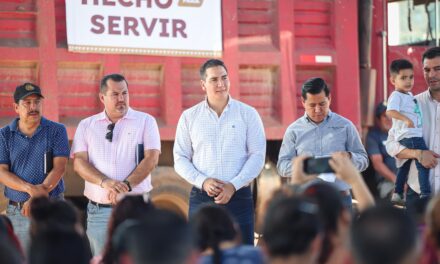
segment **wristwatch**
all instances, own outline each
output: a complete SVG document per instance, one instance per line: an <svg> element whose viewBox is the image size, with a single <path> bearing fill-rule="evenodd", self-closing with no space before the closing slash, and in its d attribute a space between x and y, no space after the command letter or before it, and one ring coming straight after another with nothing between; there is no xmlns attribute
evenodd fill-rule
<svg viewBox="0 0 440 264"><path fill-rule="evenodd" d="M124 180L123 183L125 183L127 186L129 190L127 191L131 192L132 190L132 188L129 181L128 180Z"/></svg>

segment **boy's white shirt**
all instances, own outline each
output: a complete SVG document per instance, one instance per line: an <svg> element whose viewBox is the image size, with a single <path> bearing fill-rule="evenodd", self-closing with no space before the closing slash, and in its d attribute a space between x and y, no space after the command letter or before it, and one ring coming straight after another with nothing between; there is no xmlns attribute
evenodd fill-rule
<svg viewBox="0 0 440 264"><path fill-rule="evenodd" d="M404 115L412 121L415 127L413 128L408 128L404 121L399 120L394 118L392 120L392 128L394 132L396 140L399 141L404 138L421 137L423 136L422 127L422 116L420 112L420 109L412 93L403 93L398 91L394 91L390 96L388 100L387 106L387 110L394 110Z"/></svg>

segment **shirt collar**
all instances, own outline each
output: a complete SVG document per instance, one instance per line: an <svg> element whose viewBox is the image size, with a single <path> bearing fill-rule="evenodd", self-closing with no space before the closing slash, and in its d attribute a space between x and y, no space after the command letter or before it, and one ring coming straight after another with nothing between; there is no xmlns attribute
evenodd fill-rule
<svg viewBox="0 0 440 264"><path fill-rule="evenodd" d="M306 121L310 123L312 123L316 125L319 125L330 119L333 115L333 112L329 109L328 115L326 117L321 123L317 124L310 119L307 115L307 113L304 113L304 116L303 116Z"/></svg>
<svg viewBox="0 0 440 264"><path fill-rule="evenodd" d="M11 131L19 131L18 128L18 123L19 119L18 117L14 119L9 125ZM49 123L47 119L43 117L41 117L41 121L40 122L39 127L44 127L49 125ZM38 127L37 129L39 129Z"/></svg>
<svg viewBox="0 0 440 264"><path fill-rule="evenodd" d="M229 96L228 94L228 100L227 104L225 108L225 110L230 107L232 107L230 106L234 103L232 102L235 101L230 94ZM211 109L208 103L208 99L206 95L204 101L204 103L203 104L206 109Z"/></svg>
<svg viewBox="0 0 440 264"><path fill-rule="evenodd" d="M135 115L134 110L129 107L128 108L127 113L120 119L135 119ZM99 112L97 119L101 121L103 120L107 120L107 121L111 122L106 113L104 108L104 110L100 113Z"/></svg>

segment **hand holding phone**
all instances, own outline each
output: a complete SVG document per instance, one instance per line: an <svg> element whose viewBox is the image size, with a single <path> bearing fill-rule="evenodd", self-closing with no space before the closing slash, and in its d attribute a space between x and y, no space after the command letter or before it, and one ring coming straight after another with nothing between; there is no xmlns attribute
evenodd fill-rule
<svg viewBox="0 0 440 264"><path fill-rule="evenodd" d="M307 174L315 174L328 173L332 173L335 171L330 167L329 163L329 159L330 161L331 157L321 157L315 158L311 157L304 160L303 169L304 167L304 172Z"/></svg>

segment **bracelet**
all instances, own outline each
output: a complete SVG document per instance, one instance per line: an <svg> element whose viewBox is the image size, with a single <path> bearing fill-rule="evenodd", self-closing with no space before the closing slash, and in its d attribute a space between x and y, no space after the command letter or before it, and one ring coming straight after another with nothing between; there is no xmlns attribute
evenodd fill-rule
<svg viewBox="0 0 440 264"><path fill-rule="evenodd" d="M99 186L102 188L104 188L103 185L104 181L108 179L105 177L104 176L101 180L101 182Z"/></svg>

